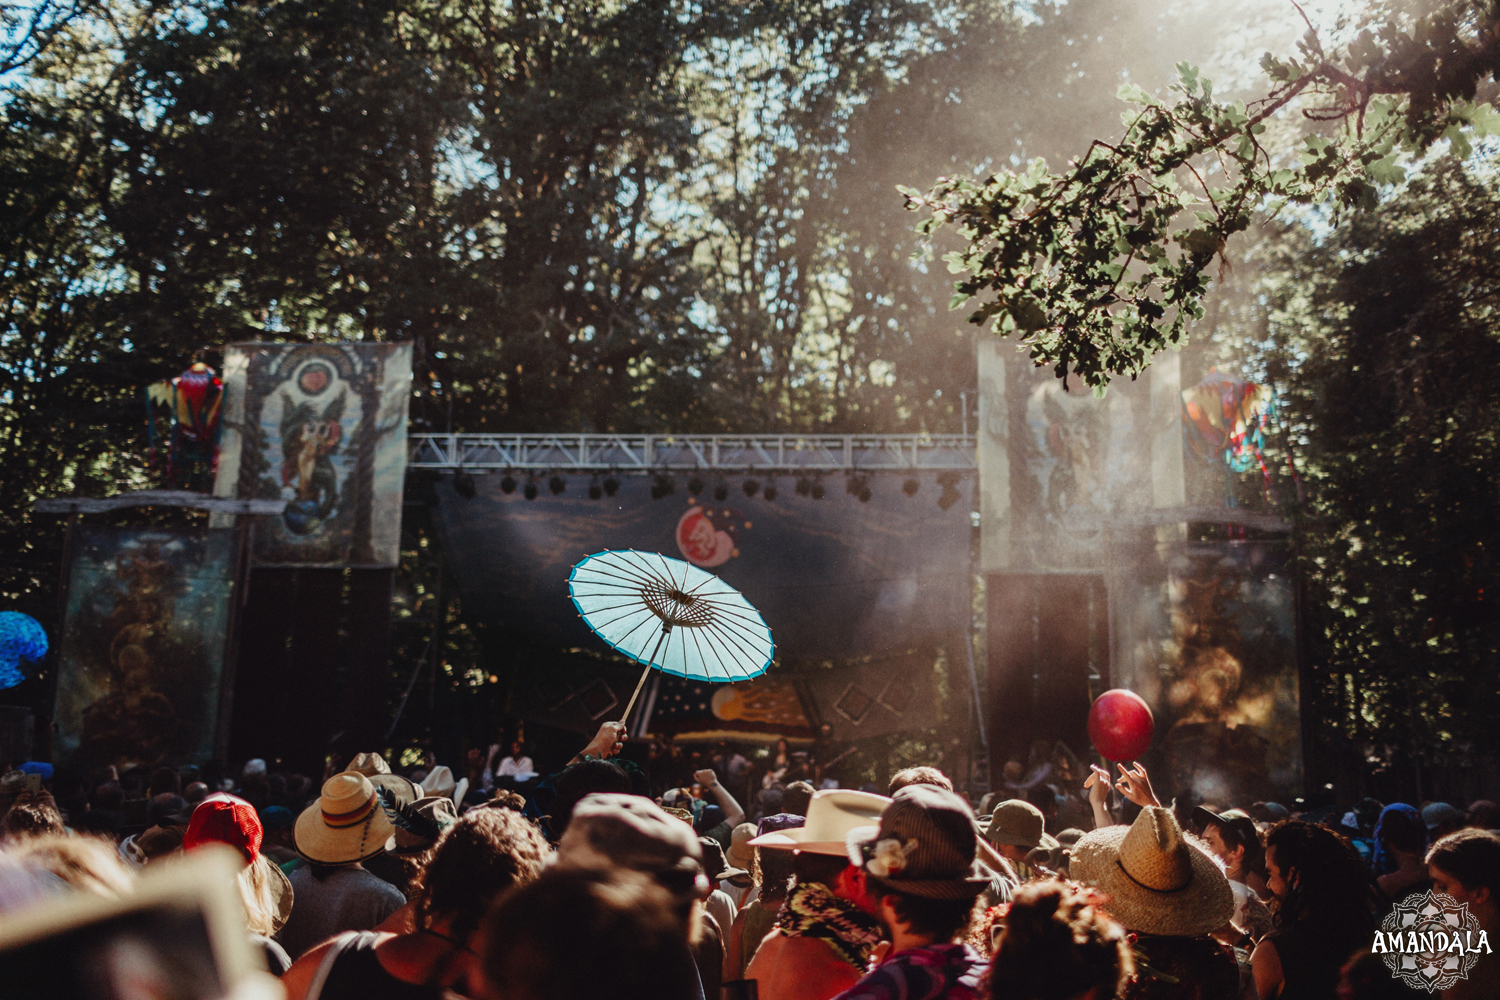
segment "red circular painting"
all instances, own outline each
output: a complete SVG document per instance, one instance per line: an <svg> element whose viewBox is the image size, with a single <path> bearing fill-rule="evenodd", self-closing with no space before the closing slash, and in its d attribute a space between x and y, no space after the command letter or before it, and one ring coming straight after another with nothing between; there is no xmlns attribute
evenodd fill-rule
<svg viewBox="0 0 1500 1000"><path fill-rule="evenodd" d="M676 527L676 539L679 549L687 560L697 566L709 568L721 565L737 553L733 531L733 512L725 511L723 517L714 517L719 512L694 504L684 512Z"/></svg>

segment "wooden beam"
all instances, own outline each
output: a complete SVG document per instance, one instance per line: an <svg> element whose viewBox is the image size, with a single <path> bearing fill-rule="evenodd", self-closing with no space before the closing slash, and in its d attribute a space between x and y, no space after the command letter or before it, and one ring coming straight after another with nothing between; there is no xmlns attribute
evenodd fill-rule
<svg viewBox="0 0 1500 1000"><path fill-rule="evenodd" d="M105 498L70 497L41 499L33 503L33 510L39 513L60 514L91 514L136 507L153 506L190 508L223 514L277 515L287 507L284 500L246 499L215 497L188 491L142 490Z"/></svg>

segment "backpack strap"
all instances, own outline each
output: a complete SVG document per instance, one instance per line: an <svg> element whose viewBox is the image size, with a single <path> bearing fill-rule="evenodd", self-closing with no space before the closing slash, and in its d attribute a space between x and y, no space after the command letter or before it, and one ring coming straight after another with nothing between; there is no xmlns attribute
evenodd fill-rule
<svg viewBox="0 0 1500 1000"><path fill-rule="evenodd" d="M308 988L304 1000L319 1000L328 977L339 956L359 937L359 932L349 931L336 937L325 953Z"/></svg>

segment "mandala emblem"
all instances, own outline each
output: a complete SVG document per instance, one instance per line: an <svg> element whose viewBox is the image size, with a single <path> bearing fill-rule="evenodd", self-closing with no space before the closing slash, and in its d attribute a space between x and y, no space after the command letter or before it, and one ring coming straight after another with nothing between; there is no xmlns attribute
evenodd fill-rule
<svg viewBox="0 0 1500 1000"><path fill-rule="evenodd" d="M1394 975L1412 988L1432 993L1449 989L1466 978L1481 954L1488 946L1476 917L1470 914L1467 906L1444 894L1428 892L1409 895L1390 912L1382 922L1374 949Z"/></svg>

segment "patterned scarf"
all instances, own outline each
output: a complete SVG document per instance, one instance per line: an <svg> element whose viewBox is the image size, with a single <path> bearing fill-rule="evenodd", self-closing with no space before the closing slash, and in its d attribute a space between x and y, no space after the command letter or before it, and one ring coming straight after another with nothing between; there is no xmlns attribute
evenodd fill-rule
<svg viewBox="0 0 1500 1000"><path fill-rule="evenodd" d="M779 913L777 924L785 935L817 938L826 941L839 957L863 973L866 969L872 948L881 939L882 925L877 918L862 911L854 904L836 896L824 885L817 883L803 883L794 887Z"/></svg>

